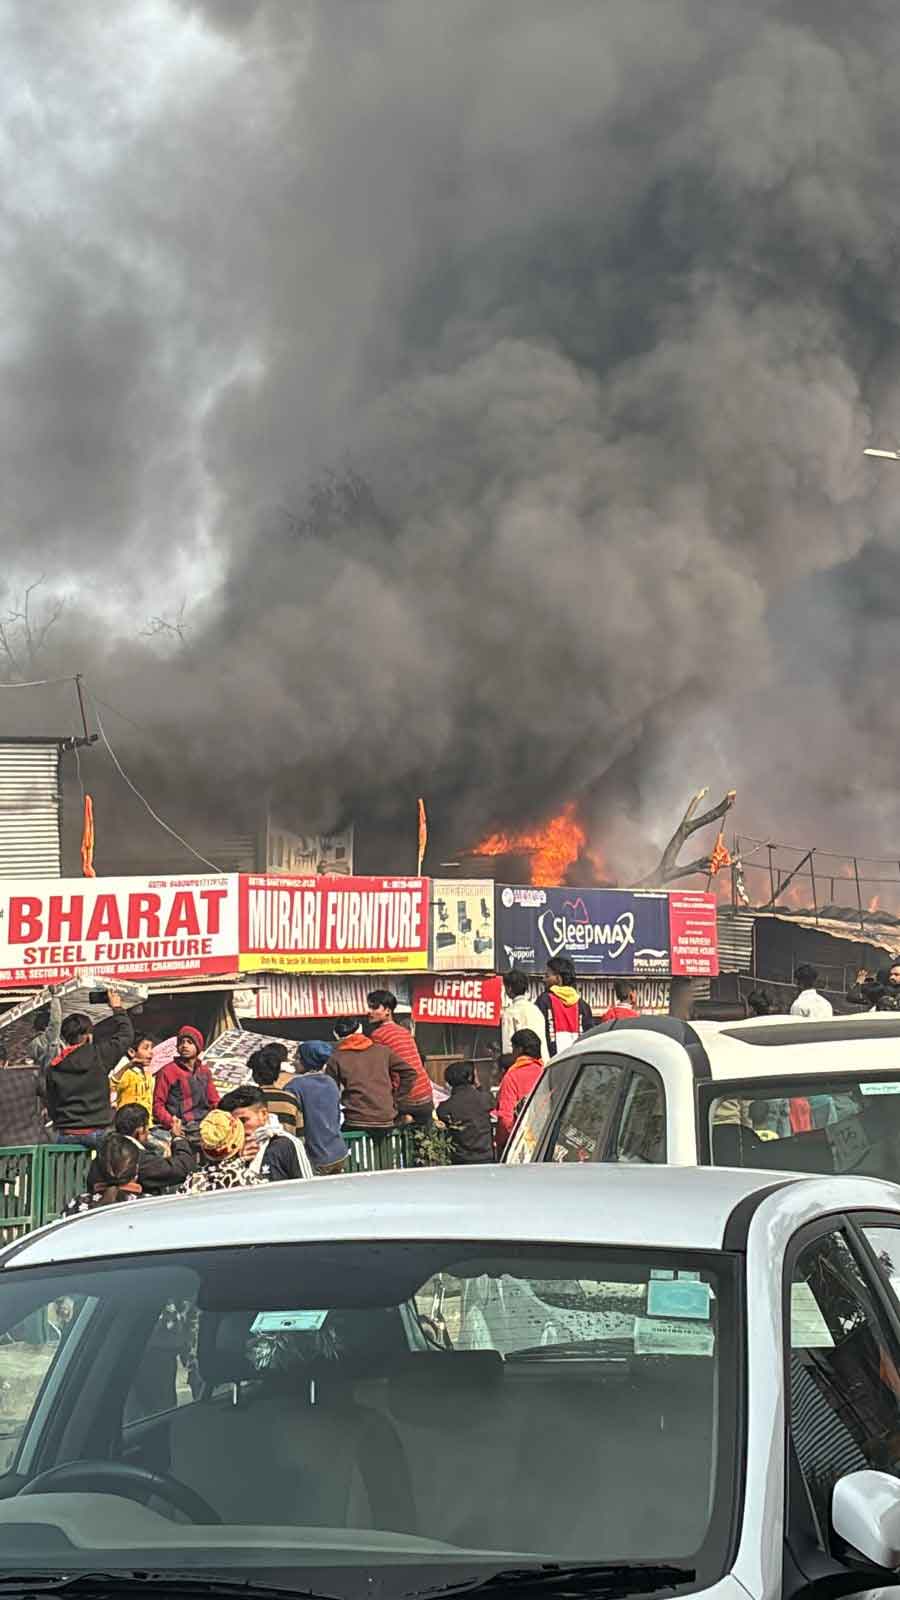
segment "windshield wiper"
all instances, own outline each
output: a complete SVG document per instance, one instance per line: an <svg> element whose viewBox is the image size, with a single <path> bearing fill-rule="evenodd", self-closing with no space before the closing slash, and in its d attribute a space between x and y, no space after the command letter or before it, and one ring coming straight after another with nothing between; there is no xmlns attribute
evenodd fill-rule
<svg viewBox="0 0 900 1600"><path fill-rule="evenodd" d="M633 1341L618 1333L605 1338L597 1338L547 1345L536 1345L505 1353L505 1362L552 1360L603 1360L619 1363L633 1355Z"/></svg>
<svg viewBox="0 0 900 1600"><path fill-rule="evenodd" d="M135 1588L145 1587L157 1596L164 1594L242 1600L345 1600L341 1597L313 1590L221 1577L191 1570L152 1571L123 1569L118 1571L33 1571L0 1575L0 1597L82 1597L86 1600L120 1600L124 1593L133 1600ZM474 1576L462 1582L398 1592L389 1586L396 1600L445 1600L451 1596L486 1592L498 1595L528 1590L563 1600L569 1595L577 1600L616 1600L620 1597L649 1594L693 1582L697 1573L692 1569L663 1565L634 1564L566 1565L544 1564L496 1570L486 1577ZM383 1592L377 1583L373 1593Z"/></svg>
<svg viewBox="0 0 900 1600"><path fill-rule="evenodd" d="M123 1591L133 1600L135 1588L146 1587L158 1595L170 1590L179 1595L214 1597L221 1594L228 1600L329 1600L341 1600L341 1597L311 1590L216 1576L194 1570L122 1570L113 1571L34 1571L0 1574L0 1596L51 1596L62 1595L102 1600L104 1596L120 1596Z"/></svg>
<svg viewBox="0 0 900 1600"><path fill-rule="evenodd" d="M465 1593L528 1591L552 1593L561 1600L568 1595L587 1600L594 1596L604 1600L671 1589L693 1582L696 1577L695 1569L659 1564L619 1564L563 1565L542 1563L538 1566L502 1569L483 1579L455 1585L408 1591L401 1600L430 1600Z"/></svg>

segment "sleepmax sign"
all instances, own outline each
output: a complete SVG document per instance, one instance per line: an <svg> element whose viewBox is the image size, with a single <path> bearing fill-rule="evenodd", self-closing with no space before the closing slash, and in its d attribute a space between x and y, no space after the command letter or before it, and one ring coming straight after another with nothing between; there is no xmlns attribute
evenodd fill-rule
<svg viewBox="0 0 900 1600"><path fill-rule="evenodd" d="M561 955L571 957L580 975L641 975L664 974L670 971L669 897L664 893L594 889L540 888L529 886L498 886L496 894L495 925L496 944L510 966L516 965L529 972L543 972L549 957Z"/></svg>

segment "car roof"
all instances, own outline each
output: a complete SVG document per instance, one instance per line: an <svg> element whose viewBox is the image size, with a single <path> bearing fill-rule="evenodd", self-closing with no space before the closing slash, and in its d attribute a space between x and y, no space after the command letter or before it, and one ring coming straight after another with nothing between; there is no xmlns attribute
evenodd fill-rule
<svg viewBox="0 0 900 1600"><path fill-rule="evenodd" d="M433 1240L626 1245L661 1248L720 1249L731 1213L747 1202L778 1189L799 1195L821 1181L742 1170L655 1166L553 1163L387 1172L268 1184L243 1190L142 1201L103 1208L48 1226L8 1249L0 1259L3 1272L59 1262L231 1246L342 1240ZM879 1181L847 1179L829 1180L828 1193L846 1196L845 1204L900 1207L900 1189Z"/></svg>
<svg viewBox="0 0 900 1600"><path fill-rule="evenodd" d="M591 1029L555 1060L559 1062L606 1049L655 1061L662 1052L669 1065L679 1060L686 1070L699 1078L730 1081L759 1076L773 1077L896 1072L900 1078L900 1013L868 1012L817 1021L781 1016L726 1021L682 1021L675 1018L650 1016L620 1020Z"/></svg>

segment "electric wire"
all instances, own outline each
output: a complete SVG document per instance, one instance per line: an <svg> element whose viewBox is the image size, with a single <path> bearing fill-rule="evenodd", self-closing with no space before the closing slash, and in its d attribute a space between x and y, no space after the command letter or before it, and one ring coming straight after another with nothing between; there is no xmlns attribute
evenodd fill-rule
<svg viewBox="0 0 900 1600"><path fill-rule="evenodd" d="M85 682L84 686L93 705L98 732L118 774L156 823L196 859L216 873L221 874L223 870L205 857L161 818L125 771L112 746L105 731L99 709L100 704L104 704L108 710L137 726L132 720L116 708L99 701ZM0 682L0 690L23 689L77 683L77 677L72 676L16 683ZM77 743L74 747L77 777L84 807L85 792Z"/></svg>
<svg viewBox="0 0 900 1600"><path fill-rule="evenodd" d="M21 682L0 682L0 690L28 689L38 687L53 686L76 683L76 679L74 676Z"/></svg>
<svg viewBox="0 0 900 1600"><path fill-rule="evenodd" d="M118 773L127 786L157 824L199 861L216 873L222 873L222 869L207 859L160 817L124 770L106 734L100 714L98 702L90 688L84 684L93 706L95 718L100 737Z"/></svg>

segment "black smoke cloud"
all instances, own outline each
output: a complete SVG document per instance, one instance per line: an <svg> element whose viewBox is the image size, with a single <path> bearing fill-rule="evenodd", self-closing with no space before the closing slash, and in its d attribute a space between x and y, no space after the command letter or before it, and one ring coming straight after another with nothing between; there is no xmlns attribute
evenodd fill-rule
<svg viewBox="0 0 900 1600"><path fill-rule="evenodd" d="M860 454L897 421L898 195L891 177L900 128L895 8L885 0L845 7L819 0L559 0L288 4L87 2L16 10L3 51L13 89L4 108L5 422L0 439L9 597L40 573L69 604L38 658L42 672L82 669L99 695L133 720L104 713L106 729L154 802L201 832L243 826L263 790L310 828L356 819L408 831L416 794L428 795L439 842L447 848L581 794L626 873L637 837L661 835L693 788L738 786L744 827L829 844L893 843L899 718L892 644L900 605L895 477ZM42 732L48 704L5 695L3 728ZM134 802L110 786L108 806L128 826ZM151 616L181 625L146 638ZM95 785L105 770L97 753L84 759Z"/></svg>

